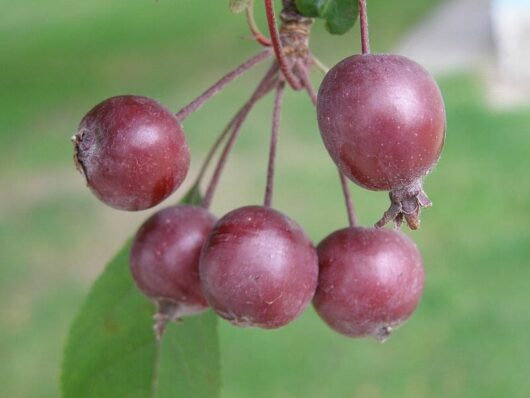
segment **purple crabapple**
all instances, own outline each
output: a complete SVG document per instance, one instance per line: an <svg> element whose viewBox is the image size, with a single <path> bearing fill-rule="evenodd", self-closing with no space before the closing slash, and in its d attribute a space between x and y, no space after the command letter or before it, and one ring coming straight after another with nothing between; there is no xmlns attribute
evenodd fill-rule
<svg viewBox="0 0 530 398"><path fill-rule="evenodd" d="M173 114L156 101L142 96L125 95L110 98L97 105L83 118L73 139L75 150L74 158L78 169L84 176L89 187L98 198L110 206L118 209L135 211L153 207L165 199L179 187L185 178L189 169L190 157L187 142L179 122Z"/></svg>
<svg viewBox="0 0 530 398"><path fill-rule="evenodd" d="M231 211L218 221L203 247L200 262L200 276L205 296L214 311L223 318L238 326L250 326L268 329L277 328L287 324L299 316L310 302L315 292L318 274L318 266L315 248L300 226L283 214L269 207L257 206L247 206Z"/></svg>
<svg viewBox="0 0 530 398"><path fill-rule="evenodd" d="M404 217L412 229L418 228L420 208L432 204L423 191L423 179L437 163L444 143L446 122L444 102L436 82L424 68L415 62L402 56L387 54L365 54L350 56L337 64L326 75L319 89L317 105L317 116L322 139L330 155L341 171L358 185L371 190L390 190L392 206L380 222L379 227L394 218L399 225Z"/></svg>
<svg viewBox="0 0 530 398"><path fill-rule="evenodd" d="M320 317L334 330L349 337L359 337L372 336L380 341L386 340L394 329L407 320L415 310L421 298L424 282L424 270L421 256L413 241L401 232L382 228L370 228L350 227L334 232L323 240L317 247L319 262L319 281L313 304Z"/></svg>
<svg viewBox="0 0 530 398"><path fill-rule="evenodd" d="M130 269L133 277L139 289L148 297L156 301L159 307L159 312L156 316L161 333L167 320L179 318L183 316L201 312L209 306L203 295L199 277L199 258L202 247L208 235L216 222L216 218L206 209L202 207L187 205L179 205L166 208L157 212L145 221L138 231L133 242L130 254Z"/></svg>

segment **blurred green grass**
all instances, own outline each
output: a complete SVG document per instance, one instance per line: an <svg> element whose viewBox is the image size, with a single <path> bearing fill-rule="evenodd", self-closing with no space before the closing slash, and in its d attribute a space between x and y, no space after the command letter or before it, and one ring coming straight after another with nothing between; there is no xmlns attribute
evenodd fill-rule
<svg viewBox="0 0 530 398"><path fill-rule="evenodd" d="M245 19L231 15L224 1L106 1L26 0L22 2L0 0L0 68L0 179L0 395L12 397L58 397L59 364L67 328L89 286L107 260L147 214L126 214L106 209L90 195L72 166L69 138L85 111L105 97L130 92L156 97L174 110L191 99L227 70L257 50L246 37ZM530 113L526 110L498 113L485 108L480 80L469 76L453 76L440 81L447 102L448 136L442 160L425 185L436 206L424 212L422 231L413 234L424 256L428 275L423 302L412 320L386 344L348 340L328 330L310 308L298 322L277 331L240 330L222 322L224 398L252 397L526 397L530 393L529 306L530 211L528 167ZM299 221L316 241L346 223L336 173L321 144L311 103L300 93L287 94L279 152L275 205ZM225 174L213 209L219 214L235 206L261 201L271 109L270 97L254 110ZM248 74L185 122L196 168L213 138L256 82L258 72ZM376 51L387 51L399 36L436 3L406 0L398 4L374 1L369 4L372 44ZM328 65L358 50L358 32L338 38L327 36L318 23L312 38L312 48ZM371 224L387 206L386 195L352 188L361 224Z"/></svg>

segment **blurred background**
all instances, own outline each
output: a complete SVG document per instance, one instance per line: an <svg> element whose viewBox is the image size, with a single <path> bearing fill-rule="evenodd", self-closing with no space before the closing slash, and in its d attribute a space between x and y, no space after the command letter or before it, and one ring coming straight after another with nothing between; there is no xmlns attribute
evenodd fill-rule
<svg viewBox="0 0 530 398"><path fill-rule="evenodd" d="M409 322L384 345L368 340L349 340L327 329L310 307L299 320L278 331L240 330L220 321L224 398L342 397L347 398L410 397L530 397L530 160L530 2L526 0L402 0L398 2L368 0L368 8L373 52L401 52L422 63L437 76L446 100L448 123L446 146L439 165L425 183L435 207L424 211L422 229L412 234L422 252L426 268L426 285L422 304ZM249 38L244 17L230 14L226 0L23 0L0 0L0 313L0 397L58 397L60 362L69 326L89 288L113 254L153 210L130 214L107 208L88 191L73 165L70 139L83 115L94 105L109 96L132 93L153 97L176 111L230 69L259 50ZM316 242L346 223L336 172L321 143L312 106L304 93L288 93L281 131L274 205L299 222ZM224 175L212 209L220 216L231 208L262 201L271 113L270 96L253 111ZM191 181L212 141L245 98L267 65L262 65L240 79L184 123L192 153ZM317 21L312 36L312 51L329 66L359 50L358 25L346 36L331 37ZM387 207L387 194L352 188L360 224L371 225ZM161 206L177 201L186 189L182 189ZM256 6L258 22L264 27L262 7ZM317 71L312 75L317 85L321 78Z"/></svg>

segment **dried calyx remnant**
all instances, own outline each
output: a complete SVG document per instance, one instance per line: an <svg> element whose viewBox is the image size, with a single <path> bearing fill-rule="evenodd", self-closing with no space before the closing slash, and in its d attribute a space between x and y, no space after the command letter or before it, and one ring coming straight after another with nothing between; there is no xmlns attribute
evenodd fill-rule
<svg viewBox="0 0 530 398"><path fill-rule="evenodd" d="M385 212L383 216L375 225L377 227L382 227L390 221L394 221L396 228L400 228L404 219L411 229L415 230L419 228L421 220L420 219L421 208L432 206L432 202L423 190L423 181L421 179L401 189L392 190L389 194L391 204L389 209Z"/></svg>

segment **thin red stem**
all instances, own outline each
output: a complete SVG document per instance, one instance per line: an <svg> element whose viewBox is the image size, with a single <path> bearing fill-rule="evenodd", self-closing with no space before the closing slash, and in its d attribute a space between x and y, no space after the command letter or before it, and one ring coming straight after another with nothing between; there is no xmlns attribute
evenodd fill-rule
<svg viewBox="0 0 530 398"><path fill-rule="evenodd" d="M198 186L201 182L215 154L218 150L225 139L234 126L245 112L247 108L253 105L252 99L249 99L238 111L226 126L217 138L213 145L210 149L203 163L197 176L195 181L194 186ZM256 102L264 96L269 91L263 90L258 97L256 97L254 102Z"/></svg>
<svg viewBox="0 0 530 398"><path fill-rule="evenodd" d="M222 143L227 136L230 131L241 115L241 109L231 120L218 137L213 145L210 149L201 167L193 186L198 186L201 182L213 158L213 157L220 147ZM246 108L246 104L242 109Z"/></svg>
<svg viewBox="0 0 530 398"><path fill-rule="evenodd" d="M271 40L266 37L259 32L257 31L251 31L252 35L257 42L261 45L265 47L269 47L272 45Z"/></svg>
<svg viewBox="0 0 530 398"><path fill-rule="evenodd" d="M300 59L296 64L302 84L311 99L312 102L316 107L317 103L317 93L309 78L308 69L307 67Z"/></svg>
<svg viewBox="0 0 530 398"><path fill-rule="evenodd" d="M359 14L361 34L361 38L362 54L369 54L370 52L369 32L368 27L368 21L366 4L366 0L359 0Z"/></svg>
<svg viewBox="0 0 530 398"><path fill-rule="evenodd" d="M254 18L254 12L253 2L252 1L246 10L247 22L250 30L255 40L260 44L269 48L272 44L271 40L264 36L258 27Z"/></svg>
<svg viewBox="0 0 530 398"><path fill-rule="evenodd" d="M231 133L220 157L218 161L203 199L202 206L208 208L210 205L221 175L228 159L230 153L239 135L239 133L244 122L250 111L259 98L263 97L267 93L274 88L278 81L274 77L278 69L277 64L274 63L257 87L247 103L242 109L241 114L233 125Z"/></svg>
<svg viewBox="0 0 530 398"><path fill-rule="evenodd" d="M273 190L274 182L276 153L278 140L279 131L284 92L285 84L283 81L277 85L273 111L272 128L271 134L269 156L266 189L265 193L264 206L270 207L272 202Z"/></svg>
<svg viewBox="0 0 530 398"><path fill-rule="evenodd" d="M348 182L346 178L341 171L337 169L339 176L346 206L349 223L349 225L353 227L356 223L354 209L352 200L350 192L348 186ZM317 106L317 94L310 80L307 68L302 62L298 62L296 66L297 66L301 80L314 105Z"/></svg>
<svg viewBox="0 0 530 398"><path fill-rule="evenodd" d="M212 86L205 91L205 92L179 111L176 115L177 119L181 122L198 109L210 98L224 88L225 86L250 69L254 66L266 59L271 55L270 49L266 49L243 63L233 70L224 76Z"/></svg>
<svg viewBox="0 0 530 398"><path fill-rule="evenodd" d="M302 88L302 84L300 82L292 72L290 67L287 62L282 46L279 33L277 27L275 12L272 0L264 0L268 26L269 31L274 52L282 73L285 79L294 90L298 90Z"/></svg>
<svg viewBox="0 0 530 398"><path fill-rule="evenodd" d="M347 179L341 171L337 169L341 183L343 193L349 222L350 227L355 227L356 223L355 214L352 201L351 194L349 188Z"/></svg>

